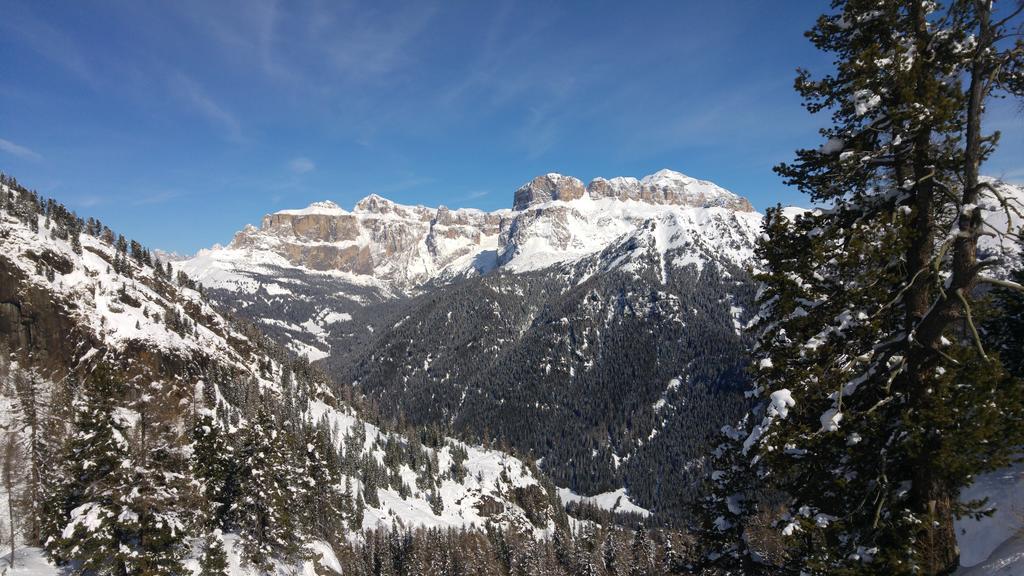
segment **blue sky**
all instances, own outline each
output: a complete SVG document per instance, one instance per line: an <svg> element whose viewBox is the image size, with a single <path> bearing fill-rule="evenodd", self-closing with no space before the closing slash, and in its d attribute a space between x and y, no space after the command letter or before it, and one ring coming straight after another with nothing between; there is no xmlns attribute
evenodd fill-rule
<svg viewBox="0 0 1024 576"><path fill-rule="evenodd" d="M815 129L827 120L806 114L791 86L796 66L822 70L829 62L802 37L826 2L478 2L200 1L153 2L147 1L65 2L0 0L0 170L151 246L187 252L229 239L234 231L272 211L329 198L346 207L372 192L403 202L493 209L510 206L514 189L538 173L557 171L589 180L595 176L644 175L666 167L714 181L750 198L756 206L805 202L775 177L770 166L819 141ZM1024 181L1024 118L1013 104L1002 102L990 109L990 125L1004 130L1003 147L986 171Z"/></svg>

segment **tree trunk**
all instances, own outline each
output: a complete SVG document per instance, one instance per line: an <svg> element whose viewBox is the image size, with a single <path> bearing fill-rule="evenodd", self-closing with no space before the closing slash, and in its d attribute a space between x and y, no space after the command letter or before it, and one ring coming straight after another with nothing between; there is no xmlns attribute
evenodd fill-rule
<svg viewBox="0 0 1024 576"><path fill-rule="evenodd" d="M932 280L928 274L917 274L929 267L935 244L935 217L933 213L936 168L932 157L931 126L920 126L915 138L912 165L915 198L913 204L912 236L906 253L908 288L904 301L906 334L915 336L907 340L907 367L904 385L916 412L927 414L935 409L933 395L929 393L931 375L937 359L934 351L947 325L941 322L927 328L922 325L933 305ZM955 495L948 485L941 480L936 460L942 449L942 436L938 431L930 430L914 463L909 508L923 520L917 539L917 554L922 574L933 576L952 573L959 566L959 550L954 529L952 508ZM912 9L915 23L915 40L919 54L924 55L928 53L931 36L922 2L915 2ZM916 97L925 101L930 90L928 72L922 63L917 80Z"/></svg>
<svg viewBox="0 0 1024 576"><path fill-rule="evenodd" d="M11 495L11 491L9 488L8 495L9 525L10 525L10 537L11 547L9 567L13 570L15 567L15 535L13 511L14 505Z"/></svg>
<svg viewBox="0 0 1024 576"><path fill-rule="evenodd" d="M3 475L4 486L7 492L9 520L10 554L10 562L9 566L12 570L15 566L15 552L16 545L15 541L14 498L13 494L14 490L14 460L16 456L14 448L15 437L13 432L7 433L4 455L6 460L4 464Z"/></svg>

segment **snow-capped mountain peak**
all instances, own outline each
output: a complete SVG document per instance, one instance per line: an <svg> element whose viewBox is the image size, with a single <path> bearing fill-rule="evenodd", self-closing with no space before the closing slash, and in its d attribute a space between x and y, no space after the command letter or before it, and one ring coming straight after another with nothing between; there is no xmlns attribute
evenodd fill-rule
<svg viewBox="0 0 1024 576"><path fill-rule="evenodd" d="M297 215L323 214L326 215L340 215L348 213L335 202L328 200L318 201L312 203L304 209L294 210L283 210L276 212L276 214Z"/></svg>
<svg viewBox="0 0 1024 576"><path fill-rule="evenodd" d="M569 201L581 198L586 191L583 182L576 178L556 173L548 173L533 179L516 190L514 197L513 209L519 211L525 210L539 204L557 200Z"/></svg>
<svg viewBox="0 0 1024 576"><path fill-rule="evenodd" d="M419 206L409 206L401 205L379 195L374 193L368 195L357 202L353 209L353 213L359 213L380 214L392 212L399 210L406 212L414 211L424 208Z"/></svg>
<svg viewBox="0 0 1024 576"><path fill-rule="evenodd" d="M265 216L259 227L248 227L236 234L229 247L204 251L182 264L186 271L210 287L256 292L264 282L254 280L255 276L277 275L274 269L331 275L378 291L381 298L408 293L429 282L485 273L498 266L517 272L533 270L599 253L617 239L638 230L646 220L676 214L666 221L689 223L680 230L688 237L701 236L701 245L714 245L729 227L744 240L752 238L761 218L744 198L714 184L671 170L663 170L640 179L632 177L598 178L586 185L578 178L553 172L535 177L514 192L513 209L488 212L472 209L435 208L401 205L374 193L364 197L349 211L330 201L315 202L300 210L282 210ZM737 265L751 253L748 246L722 251L736 255Z"/></svg>

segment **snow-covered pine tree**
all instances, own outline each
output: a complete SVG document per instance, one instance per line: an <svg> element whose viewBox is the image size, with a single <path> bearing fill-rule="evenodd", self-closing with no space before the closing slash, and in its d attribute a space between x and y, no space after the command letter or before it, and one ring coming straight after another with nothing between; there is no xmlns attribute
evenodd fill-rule
<svg viewBox="0 0 1024 576"><path fill-rule="evenodd" d="M45 467L51 464L43 426L47 418L47 405L40 385L41 380L34 370L24 371L15 365L11 377L18 400L18 410L12 414L12 427L24 436L24 448L27 470L25 477L26 485L22 499L22 513L24 517L25 540L32 545L41 544L42 506L44 491L41 483Z"/></svg>
<svg viewBox="0 0 1024 576"><path fill-rule="evenodd" d="M64 490L64 525L59 538L48 540L47 545L53 558L63 563L73 561L85 573L124 574L131 559L138 519L125 504L133 485L132 463L127 436L130 423L115 404L114 399L124 397L125 385L114 378L109 368L99 364L85 383L83 397L77 402L75 424L68 451L69 469Z"/></svg>
<svg viewBox="0 0 1024 576"><path fill-rule="evenodd" d="M66 506L68 498L68 484L65 479L69 476L69 467L68 448L70 441L71 427L68 423L74 420L75 412L73 402L74 391L80 389L77 374L71 372L53 386L46 401L46 417L40 419L40 464L38 468L39 479L38 500L38 540L35 545L50 548L51 543L56 544L62 536L62 532L66 522Z"/></svg>
<svg viewBox="0 0 1024 576"><path fill-rule="evenodd" d="M634 531L631 546L631 560L629 572L629 576L645 576L651 574L653 567L653 555L652 544L646 530L646 526L642 523L638 523Z"/></svg>
<svg viewBox="0 0 1024 576"><path fill-rule="evenodd" d="M789 569L832 574L941 574L959 564L953 517L968 510L958 502L959 491L979 473L1004 465L1021 441L1020 387L1009 382L974 323L977 287L996 282L985 275L992 261L977 262L977 240L984 231L978 197L999 193L977 173L997 142L996 135L983 135L981 121L985 102L1001 91L1020 91L1024 45L1012 37L1024 6L1016 3L995 14L988 0L837 0L807 35L818 48L835 55L835 71L817 81L802 71L796 84L810 112L831 111L832 126L821 131L828 140L821 148L798 151L796 163L779 165L777 171L822 208L801 215L770 209L758 253L765 268L759 311L756 386L768 409L749 437L750 452L789 499L785 533L790 536Z"/></svg>
<svg viewBox="0 0 1024 576"><path fill-rule="evenodd" d="M598 576L599 572L598 567L596 534L593 527L588 524L584 524L576 535L575 556L573 562L575 568L573 573L579 576Z"/></svg>
<svg viewBox="0 0 1024 576"><path fill-rule="evenodd" d="M261 404L257 409L254 419L246 424L239 456L239 493L234 512L241 539L243 557L252 565L262 568L268 568L273 558L294 559L300 548L298 521L295 512L295 503L290 487L296 476L291 466L286 443L271 413Z"/></svg>
<svg viewBox="0 0 1024 576"><path fill-rule="evenodd" d="M668 575L681 573L683 569L683 562L676 550L673 540L673 534L669 532L664 533L664 543L662 547L660 558L658 560L660 574Z"/></svg>
<svg viewBox="0 0 1024 576"><path fill-rule="evenodd" d="M738 427L724 426L722 430L722 441L712 452L711 470L706 480L707 487L698 511L700 524L698 530L701 553L698 564L706 569L715 569L725 573L748 574L752 576L763 569L756 561L757 556L750 550L745 533L747 519L755 513L756 502L753 493L757 470L744 455L743 443L747 436L748 416L741 421Z"/></svg>
<svg viewBox="0 0 1024 576"><path fill-rule="evenodd" d="M190 529L196 524L198 513L195 505L198 499L188 475L188 461L183 450L185 439L178 434L180 416L177 395L166 383L152 382L139 392L133 406L139 419L135 428L138 439L135 459L133 488L126 497L125 505L137 518L136 550L131 563L132 571L140 574L167 575L179 574L184 570L181 561L186 552L185 539Z"/></svg>
<svg viewBox="0 0 1024 576"><path fill-rule="evenodd" d="M229 524L228 518L236 497L232 489L234 483L232 453L220 423L209 410L198 414L193 425L191 458L190 463L192 477L198 482L200 494L207 504L204 522L210 528L226 528Z"/></svg>
<svg viewBox="0 0 1024 576"><path fill-rule="evenodd" d="M620 559L622 555L617 544L614 530L607 530L604 534L601 551L602 561L606 573L612 576L626 576L626 571Z"/></svg>
<svg viewBox="0 0 1024 576"><path fill-rule="evenodd" d="M560 565L567 570L571 570L574 564L575 552L573 540L567 526L560 525L556 525L552 541L555 555Z"/></svg>
<svg viewBox="0 0 1024 576"><path fill-rule="evenodd" d="M313 536L331 543L338 542L345 534L345 517L342 498L339 488L338 475L325 451L333 448L327 429L321 425L313 429L311 441L305 445L303 468L298 487L302 502L303 523Z"/></svg>
<svg viewBox="0 0 1024 576"><path fill-rule="evenodd" d="M22 530L20 514L16 517L16 512L19 507L17 502L19 486L22 480L21 475L21 463L23 456L17 433L13 430L7 429L0 438L0 454L4 458L0 466L0 483L3 487L7 510L7 537L9 541L10 549L9 565L15 568L15 556L18 537Z"/></svg>
<svg viewBox="0 0 1024 576"><path fill-rule="evenodd" d="M204 576L227 576L227 556L221 530L219 529L212 529L206 535L203 540L202 554L200 560L200 573Z"/></svg>

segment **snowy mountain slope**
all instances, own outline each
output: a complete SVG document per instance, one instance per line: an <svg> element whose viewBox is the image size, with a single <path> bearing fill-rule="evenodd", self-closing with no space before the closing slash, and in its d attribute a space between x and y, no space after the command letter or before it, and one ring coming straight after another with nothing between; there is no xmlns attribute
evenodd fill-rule
<svg viewBox="0 0 1024 576"><path fill-rule="evenodd" d="M1018 464L1009 468L980 476L961 496L961 500L968 501L988 498L988 505L995 508L995 513L991 516L976 520L965 518L958 521L956 527L958 542L961 549L961 571L957 573L966 576L1019 576L1024 574L1024 465Z"/></svg>
<svg viewBox="0 0 1024 576"><path fill-rule="evenodd" d="M994 269L995 274L1005 277L1013 266L1019 266L1022 260L1021 237L1024 225L1024 185L1016 185L1002 182L992 179L985 179L993 184L994 190L984 190L980 204L987 229L985 235L978 239L978 260L999 259L1002 261Z"/></svg>
<svg viewBox="0 0 1024 576"><path fill-rule="evenodd" d="M185 276L171 277L143 247L120 240L99 223L83 223L53 201L42 204L24 189L2 185L0 209L0 329L0 343L15 354L17 365L34 372L52 388L70 372L81 378L100 360L116 367L125 380L165 382L167 394L182 396L197 409L225 417L231 433L249 417L254 394L282 404L297 404L298 413L308 424L327 423L339 448L344 437L356 434L366 438L359 452L383 464L386 446L411 446L409 439L369 423L351 407L336 399L324 377L270 344L253 326L233 322L220 313ZM437 446L420 445L419 452L437 467L414 469L403 463L395 477L374 488L380 503L362 509L363 527L389 526L395 521L407 526L482 528L487 522L543 534L553 529L551 507L528 505L558 498L532 466L506 454L443 438ZM357 491L368 490L360 472L341 477ZM343 314L320 317L325 324L345 322ZM457 479L450 471L456 464L465 470ZM453 451L467 454L455 463Z"/></svg>
<svg viewBox="0 0 1024 576"><path fill-rule="evenodd" d="M717 391L738 388L741 343L738 333L750 296L743 287L722 288L745 279L762 218L745 199L711 183L666 170L644 178L596 179L587 186L577 179L556 174L538 176L515 191L513 209L489 213L399 205L372 195L348 211L328 202L267 215L259 228L245 228L228 247L202 251L181 266L202 281L222 306L261 325L276 341L321 364L343 386L354 382L390 415L422 423L445 423L470 437L483 439L487 430L544 459L544 466L561 484L585 494L620 491L629 483L643 506L653 507L662 494L639 478L684 467L692 485L701 468L695 465L706 429L740 404L720 398ZM558 325L544 310L557 309L575 324L593 326L592 347L568 356L540 350L561 349L564 335L547 329ZM688 384L698 407L713 398L724 409L713 418L694 418L665 383L693 375L699 380ZM619 369L651 354L651 378L632 402L614 402L635 377ZM553 450L542 448L552 436L579 435L572 427L597 430L615 421L609 438L580 443L577 438ZM599 386L582 397L605 398L613 409L595 403L552 429L561 411L575 405L585 386ZM548 363L536 382L512 386L505 375ZM511 430L524 414L544 424L525 436ZM371 366L406 355L407 366ZM617 343L622 338L644 343L647 352ZM682 490L661 500L664 507L674 507ZM588 289L600 295L600 307L584 296ZM589 469L586 473L572 471L574 461ZM683 347L708 349L694 356ZM699 360L705 354L716 354L716 361ZM690 362L714 367L693 370ZM622 423L635 419L636 430Z"/></svg>
<svg viewBox="0 0 1024 576"><path fill-rule="evenodd" d="M702 471L699 459L720 426L742 410L743 364L746 345L738 329L746 320L754 289L746 272L714 248L673 243L673 237L654 220L649 227L622 238L599 254L543 270L522 273L500 272L460 282L412 299L392 312L401 318L387 329L377 331L370 345L350 357L325 359L325 368L341 382L350 382L387 412L419 423L444 422L469 438L499 437L535 457L543 457L542 467L560 485L589 496L628 487L630 500L643 508L676 513Z"/></svg>
<svg viewBox="0 0 1024 576"><path fill-rule="evenodd" d="M666 248L697 244L720 249L734 264L742 266L751 262L753 243L760 228L761 215L755 212L744 212L722 207L701 207L653 204L629 199L584 197L571 202L555 201L532 206L530 210L519 214L501 235L498 261L504 268L518 272L536 270L560 263L573 261L601 251L623 237L653 229L644 225L651 221L659 223L657 228ZM674 262L669 265L685 265L686 262Z"/></svg>

